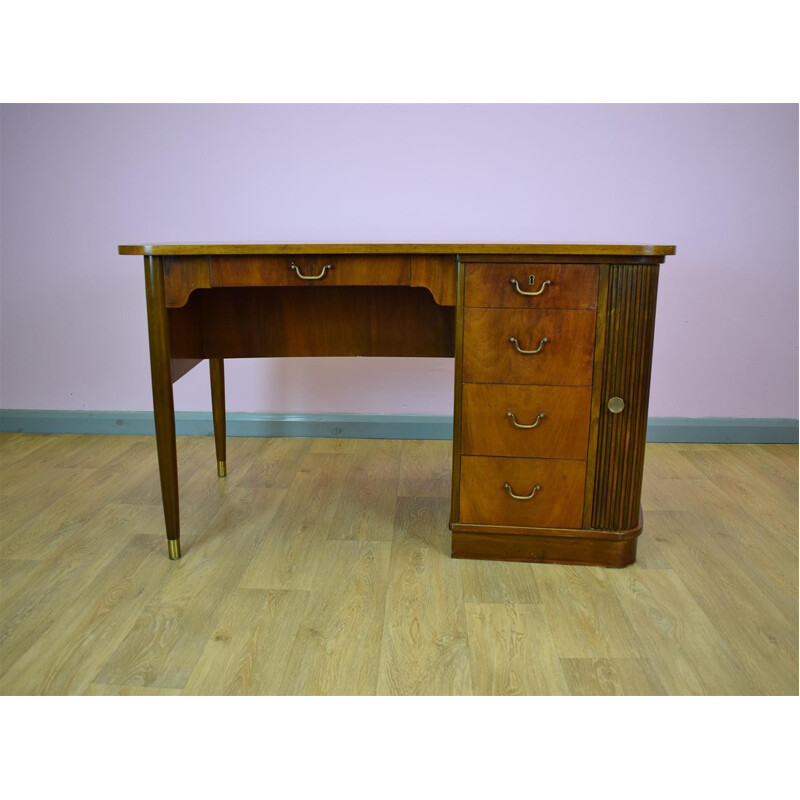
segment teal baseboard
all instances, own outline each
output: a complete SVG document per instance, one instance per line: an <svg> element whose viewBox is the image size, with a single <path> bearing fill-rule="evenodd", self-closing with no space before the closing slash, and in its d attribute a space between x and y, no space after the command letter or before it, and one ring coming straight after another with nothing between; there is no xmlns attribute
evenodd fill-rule
<svg viewBox="0 0 800 800"><path fill-rule="evenodd" d="M237 437L303 437L328 438L431 439L452 439L452 415L439 415L257 414L234 412L227 415L227 435ZM798 419L766 418L709 418L655 417L648 420L647 442L745 443L798 443ZM154 435L153 414L147 412L75 411L0 409L0 431L51 434L115 434ZM211 412L176 412L176 424L178 435L206 436L214 434Z"/></svg>
<svg viewBox="0 0 800 800"><path fill-rule="evenodd" d="M386 439L452 439L452 416L399 415L299 414L263 414L232 412L226 416L226 431L228 436L237 437L381 438ZM46 433L154 435L153 413L146 412L24 410L0 410L0 432ZM175 413L177 435L213 436L213 420L210 412L180 412Z"/></svg>
<svg viewBox="0 0 800 800"><path fill-rule="evenodd" d="M747 443L798 444L798 420L789 418L689 418L657 417L648 419L647 442Z"/></svg>

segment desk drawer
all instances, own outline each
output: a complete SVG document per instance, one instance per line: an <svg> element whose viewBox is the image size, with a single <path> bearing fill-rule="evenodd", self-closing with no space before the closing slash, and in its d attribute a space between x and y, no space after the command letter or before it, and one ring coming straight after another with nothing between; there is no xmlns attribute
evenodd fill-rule
<svg viewBox="0 0 800 800"><path fill-rule="evenodd" d="M597 304L599 266L593 264L497 263L471 263L466 265L465 306L472 307L595 309Z"/></svg>
<svg viewBox="0 0 800 800"><path fill-rule="evenodd" d="M289 255L285 256L223 256L211 257L211 285L228 287L247 286L410 285L410 262L408 257L399 255L340 255L326 256Z"/></svg>
<svg viewBox="0 0 800 800"><path fill-rule="evenodd" d="M462 453L473 455L532 457L586 460L590 418L591 392L590 387L524 386L501 384L464 384L462 398Z"/></svg>
<svg viewBox="0 0 800 800"><path fill-rule="evenodd" d="M488 383L590 386L592 382L595 329L595 312L587 310L530 310L471 308L465 310L462 379L465 383Z"/></svg>
<svg viewBox="0 0 800 800"><path fill-rule="evenodd" d="M528 527L581 528L586 462L565 460L463 456L461 460L460 481L460 522L467 524L501 525ZM529 499L515 499L510 492L520 497Z"/></svg>

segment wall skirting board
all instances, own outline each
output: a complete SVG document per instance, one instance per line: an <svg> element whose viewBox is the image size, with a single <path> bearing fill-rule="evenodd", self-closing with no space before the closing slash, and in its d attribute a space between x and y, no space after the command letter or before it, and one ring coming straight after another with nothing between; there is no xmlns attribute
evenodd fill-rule
<svg viewBox="0 0 800 800"><path fill-rule="evenodd" d="M450 439L452 434L452 417L447 415L260 414L234 412L227 414L227 432L229 436L278 437L424 439ZM785 418L713 418L654 417L648 420L647 442L764 443L798 443L798 420ZM113 434L154 435L153 416L151 412L134 412L6 409L0 411L0 431L51 434ZM213 435L211 412L176 412L177 434L182 435Z"/></svg>

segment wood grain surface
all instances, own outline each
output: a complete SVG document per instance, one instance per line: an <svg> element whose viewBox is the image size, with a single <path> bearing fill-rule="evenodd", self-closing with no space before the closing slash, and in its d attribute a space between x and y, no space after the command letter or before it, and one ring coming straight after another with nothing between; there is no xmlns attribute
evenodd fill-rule
<svg viewBox="0 0 800 800"><path fill-rule="evenodd" d="M0 691L7 695L322 695L563 695L796 695L798 683L798 609L797 446L647 444L642 498L646 522L636 563L624 569L450 559L448 527L451 443L232 438L228 443L228 478L216 477L214 437L180 437L178 447L185 526L182 560L165 559L156 454L151 437L2 435L0 439L0 580ZM367 485L356 464L376 474L368 508L357 496Z"/></svg>
<svg viewBox="0 0 800 800"><path fill-rule="evenodd" d="M465 306L476 307L541 308L594 309L597 304L598 266L591 264L492 264L471 263L466 266L466 285ZM525 295L520 292L541 292L535 295Z"/></svg>
<svg viewBox="0 0 800 800"><path fill-rule="evenodd" d="M405 243L401 244L379 243L305 243L301 244L279 243L190 243L180 244L148 244L118 245L118 253L124 255L205 255L312 254L456 254L462 253L483 254L489 253L506 254L541 254L623 256L662 256L675 254L674 245L589 244L501 243Z"/></svg>
<svg viewBox="0 0 800 800"><path fill-rule="evenodd" d="M487 455L586 460L589 432L589 410L592 391L587 387L524 386L504 384L464 384L463 389L461 452L466 455ZM535 428L522 428L517 426L534 424Z"/></svg>
<svg viewBox="0 0 800 800"><path fill-rule="evenodd" d="M437 304L428 289L405 286L327 286L311 289L301 286L279 287L233 287L194 292L183 307L168 309L172 358L239 358L244 357L361 356L453 357L455 308Z"/></svg>
<svg viewBox="0 0 800 800"><path fill-rule="evenodd" d="M469 524L555 528L577 528L581 526L585 472L585 462L569 460L473 456L461 456L461 501L459 522ZM527 497L536 491L529 500L514 499L510 494Z"/></svg>
<svg viewBox="0 0 800 800"><path fill-rule="evenodd" d="M463 382L587 386L592 385L592 374L595 333L595 312L586 310L528 310L485 308L466 308L464 324ZM512 337L517 340L519 349L529 351L542 348L539 353L530 355L519 353L512 341Z"/></svg>

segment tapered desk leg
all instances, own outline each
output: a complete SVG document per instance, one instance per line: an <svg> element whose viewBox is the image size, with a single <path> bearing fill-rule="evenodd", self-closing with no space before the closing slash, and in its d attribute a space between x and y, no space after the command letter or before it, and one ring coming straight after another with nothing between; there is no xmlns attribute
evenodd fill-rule
<svg viewBox="0 0 800 800"><path fill-rule="evenodd" d="M162 496L168 544L168 556L174 560L181 558L176 436L172 385L170 342L167 309L165 303L163 265L161 257L145 256L145 277L155 428Z"/></svg>
<svg viewBox="0 0 800 800"><path fill-rule="evenodd" d="M225 406L224 361L220 358L210 358L209 360L214 433L218 472L219 477L226 477L226 427Z"/></svg>

